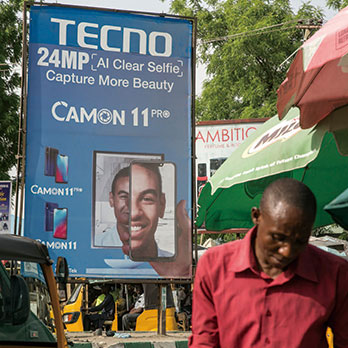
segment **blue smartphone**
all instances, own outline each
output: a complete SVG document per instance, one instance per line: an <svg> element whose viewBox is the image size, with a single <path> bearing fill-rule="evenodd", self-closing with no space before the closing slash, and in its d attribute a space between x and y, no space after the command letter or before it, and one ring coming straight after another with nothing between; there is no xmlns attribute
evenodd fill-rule
<svg viewBox="0 0 348 348"><path fill-rule="evenodd" d="M45 231L53 231L54 212L54 208L58 208L58 204L50 202L46 202L45 205Z"/></svg>
<svg viewBox="0 0 348 348"><path fill-rule="evenodd" d="M45 160L44 175L47 176L55 176L56 170L56 166L58 151L56 148L48 147L46 147L45 150Z"/></svg>
<svg viewBox="0 0 348 348"><path fill-rule="evenodd" d="M53 237L56 238L63 239L67 239L67 218L68 212L67 208L55 208L54 211L54 233Z"/></svg>
<svg viewBox="0 0 348 348"><path fill-rule="evenodd" d="M58 154L57 157L56 164L56 168L55 179L56 183L67 183L68 181L68 156L60 154Z"/></svg>

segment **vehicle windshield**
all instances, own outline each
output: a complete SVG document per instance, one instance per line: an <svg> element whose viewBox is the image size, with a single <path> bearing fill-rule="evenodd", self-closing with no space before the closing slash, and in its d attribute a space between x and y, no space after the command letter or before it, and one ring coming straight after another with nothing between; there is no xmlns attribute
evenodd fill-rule
<svg viewBox="0 0 348 348"><path fill-rule="evenodd" d="M35 342L40 343L57 342L50 331L53 327L53 319L50 314L50 296L39 264L26 262L17 262L17 264L2 260L0 264L0 346L2 342ZM25 301L22 291L17 297L21 299L14 305L12 293L14 292L13 284L11 285L11 274L17 274L13 277L19 277L23 278L26 284L25 291L28 295L30 303L30 309L29 316L23 319L18 324L18 317L23 317L23 309L18 307Z"/></svg>
<svg viewBox="0 0 348 348"><path fill-rule="evenodd" d="M71 304L75 303L77 299L80 292L81 287L82 289L83 284L79 284L73 291L69 299L66 304Z"/></svg>

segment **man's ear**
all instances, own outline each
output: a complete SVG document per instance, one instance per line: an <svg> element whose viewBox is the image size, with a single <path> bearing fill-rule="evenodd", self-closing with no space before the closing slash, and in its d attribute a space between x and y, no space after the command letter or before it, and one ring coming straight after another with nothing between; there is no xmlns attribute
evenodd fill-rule
<svg viewBox="0 0 348 348"><path fill-rule="evenodd" d="M259 220L261 213L259 209L260 208L254 207L253 207L251 211L251 217L254 224L254 225L258 225L259 224Z"/></svg>
<svg viewBox="0 0 348 348"><path fill-rule="evenodd" d="M112 207L114 207L114 199L113 194L111 191L109 194L109 201L110 207L114 208Z"/></svg>
<svg viewBox="0 0 348 348"><path fill-rule="evenodd" d="M162 218L163 218L165 210L166 204L166 200L165 195L163 192L160 197L160 206L159 217Z"/></svg>

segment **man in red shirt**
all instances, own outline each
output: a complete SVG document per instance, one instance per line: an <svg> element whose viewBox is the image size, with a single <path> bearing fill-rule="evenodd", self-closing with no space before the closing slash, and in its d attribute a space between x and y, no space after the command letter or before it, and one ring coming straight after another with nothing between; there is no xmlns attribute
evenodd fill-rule
<svg viewBox="0 0 348 348"><path fill-rule="evenodd" d="M328 325L333 329L335 348L348 348L348 262L341 258L323 251L308 244L316 213L316 202L313 193L302 183L292 179L281 179L274 182L265 190L260 203L260 208L252 208L252 219L255 225L242 240L229 243L208 250L199 261L194 285L193 300L192 334L189 340L189 347L260 348L272 347L277 348L328 348L325 333Z"/></svg>

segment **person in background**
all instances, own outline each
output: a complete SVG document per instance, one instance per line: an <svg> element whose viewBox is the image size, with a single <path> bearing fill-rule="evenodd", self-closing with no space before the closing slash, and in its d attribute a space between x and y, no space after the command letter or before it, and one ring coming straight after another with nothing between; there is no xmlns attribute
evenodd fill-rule
<svg viewBox="0 0 348 348"><path fill-rule="evenodd" d="M102 328L105 320L113 320L115 315L115 303L113 297L110 293L110 284L103 284L101 288L103 296L105 296L103 301L98 305L85 309L86 310L94 314L86 314L84 317L84 327L85 331L89 331L93 326L95 330L96 328L95 335L102 335Z"/></svg>
<svg viewBox="0 0 348 348"><path fill-rule="evenodd" d="M129 311L129 313L123 315L122 320L122 324L124 332L125 331L130 331L131 329L135 329L136 323L136 321L139 315L143 312L145 305L144 293L143 293L141 285L137 285L136 284L135 289L137 295L137 299L135 303L133 308Z"/></svg>

